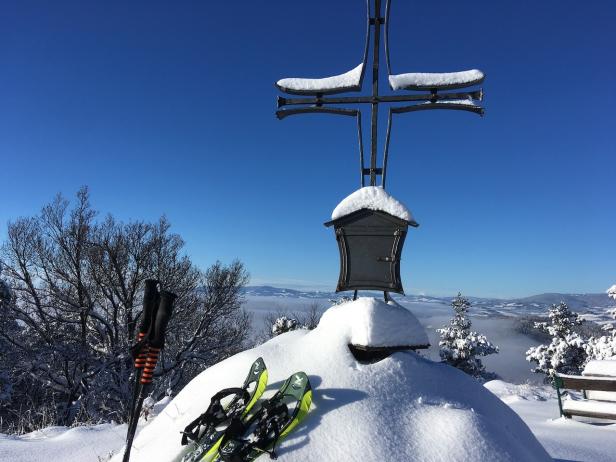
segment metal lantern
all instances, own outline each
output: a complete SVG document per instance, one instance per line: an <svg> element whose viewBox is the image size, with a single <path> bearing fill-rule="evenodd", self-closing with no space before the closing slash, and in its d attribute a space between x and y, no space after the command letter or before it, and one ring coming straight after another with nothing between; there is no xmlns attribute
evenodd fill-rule
<svg viewBox="0 0 616 462"><path fill-rule="evenodd" d="M336 291L341 291L365 289L370 290L381 290L387 292L404 293L400 275L400 263L403 246L409 225L415 227L419 225L414 221L408 221L382 211L366 209L361 209L350 214L325 223L327 227L334 226L335 233L340 253L340 273Z"/></svg>

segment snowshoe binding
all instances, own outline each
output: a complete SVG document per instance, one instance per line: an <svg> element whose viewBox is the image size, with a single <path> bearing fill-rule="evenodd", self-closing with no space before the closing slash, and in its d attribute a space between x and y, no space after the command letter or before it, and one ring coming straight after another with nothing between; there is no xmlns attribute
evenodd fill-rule
<svg viewBox="0 0 616 462"><path fill-rule="evenodd" d="M275 450L277 443L288 435L305 417L309 411L312 399L312 392L309 380L304 372L297 372L287 379L275 395L270 399L263 402L260 408L245 422L237 420L229 427L218 449L218 456L214 458L214 462L251 462L263 454L269 454L271 458L277 458Z"/></svg>
<svg viewBox="0 0 616 462"><path fill-rule="evenodd" d="M237 425L250 411L263 393L267 385L268 375L266 366L262 358L258 358L253 364L241 388L225 388L213 396L207 410L187 426L182 433L181 445L189 445L177 459L183 462L209 461L215 455L229 425Z"/></svg>

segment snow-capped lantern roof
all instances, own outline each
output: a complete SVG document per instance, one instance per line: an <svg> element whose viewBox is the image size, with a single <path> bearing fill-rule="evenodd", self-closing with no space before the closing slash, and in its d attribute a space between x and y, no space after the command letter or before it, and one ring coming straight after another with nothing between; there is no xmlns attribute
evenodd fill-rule
<svg viewBox="0 0 616 462"><path fill-rule="evenodd" d="M407 222L412 226L418 226L411 213L407 207L385 191L381 186L367 186L359 189L354 192L341 201L332 212L332 222L358 211L364 209L383 212Z"/></svg>
<svg viewBox="0 0 616 462"><path fill-rule="evenodd" d="M332 213L332 220L325 223L327 227L334 226L340 257L340 273L336 291L357 290L380 290L386 292L404 293L400 275L400 263L403 245L409 226L418 226L408 208L391 196L381 186L367 186L359 189L343 200Z"/></svg>

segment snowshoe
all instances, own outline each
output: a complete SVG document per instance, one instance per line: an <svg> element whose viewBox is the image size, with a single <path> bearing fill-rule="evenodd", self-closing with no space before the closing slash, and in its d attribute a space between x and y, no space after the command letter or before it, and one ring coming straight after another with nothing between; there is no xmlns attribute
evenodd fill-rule
<svg viewBox="0 0 616 462"><path fill-rule="evenodd" d="M272 458L277 458L275 448L279 441L289 434L305 417L309 411L312 399L312 392L309 380L304 372L297 372L287 379L275 395L270 399L263 402L260 408L245 422L237 420L229 427L218 449L218 456L214 458L214 462L251 462L266 452Z"/></svg>
<svg viewBox="0 0 616 462"><path fill-rule="evenodd" d="M266 366L262 358L258 358L253 364L241 388L225 388L213 396L207 410L188 425L182 433L181 444L189 446L176 460L183 462L193 462L211 459L215 454L229 425L233 422L239 421L246 416L263 393L267 385L268 375Z"/></svg>

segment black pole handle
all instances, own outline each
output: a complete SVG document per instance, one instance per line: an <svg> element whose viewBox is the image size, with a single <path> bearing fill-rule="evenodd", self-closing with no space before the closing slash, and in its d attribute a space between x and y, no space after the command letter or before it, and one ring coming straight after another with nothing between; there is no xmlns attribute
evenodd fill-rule
<svg viewBox="0 0 616 462"><path fill-rule="evenodd" d="M153 326L148 337L150 348L162 349L164 347L165 339L165 330L172 314L174 302L177 297L176 294L163 290L160 293L160 301Z"/></svg>
<svg viewBox="0 0 616 462"><path fill-rule="evenodd" d="M142 319L139 331L139 340L143 337L148 334L155 318L156 313L158 306L157 300L158 296L158 289L157 291L158 280L149 279L145 281L145 285L143 299L143 308Z"/></svg>

